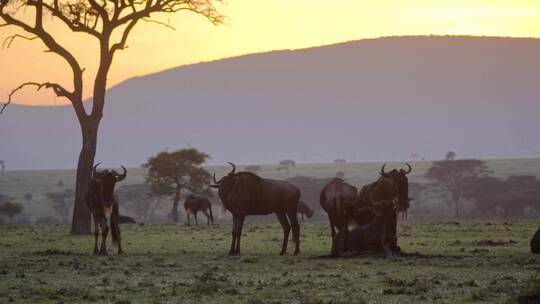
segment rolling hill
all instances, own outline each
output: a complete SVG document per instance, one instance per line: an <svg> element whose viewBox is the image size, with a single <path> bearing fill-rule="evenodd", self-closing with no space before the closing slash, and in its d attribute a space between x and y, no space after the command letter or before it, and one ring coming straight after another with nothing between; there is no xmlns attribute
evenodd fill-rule
<svg viewBox="0 0 540 304"><path fill-rule="evenodd" d="M149 156L163 149L173 149L190 145L212 154L212 163L231 161L242 163L272 163L289 157L299 162L324 162L339 158L355 161L409 159L411 153L417 153L428 159L440 158L449 149L455 150L460 157L495 158L539 157L540 150L540 40L530 39L475 37L434 37L394 37L355 41L305 49L268 52L179 67L153 74L130 79L110 89L100 133L97 159L108 165L140 165ZM0 119L0 159L5 159L9 167L21 169L70 168L75 166L80 144L80 136L77 122L70 106L46 107L11 105Z"/></svg>

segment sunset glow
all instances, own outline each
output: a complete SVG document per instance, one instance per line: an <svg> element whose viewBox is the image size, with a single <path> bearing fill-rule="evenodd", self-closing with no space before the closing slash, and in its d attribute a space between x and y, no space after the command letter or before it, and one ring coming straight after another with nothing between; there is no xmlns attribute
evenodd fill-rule
<svg viewBox="0 0 540 304"><path fill-rule="evenodd" d="M152 23L144 23L134 30L128 43L129 48L117 55L109 78L109 87L131 77L142 75L182 65L244 54L281 49L294 49L373 37L404 35L468 35L487 36L540 37L540 2L521 0L451 0L428 1L424 0L361 1L351 0L230 0L221 10L226 17L226 24L216 27L200 16L188 14L160 15L155 18L169 23L177 29L174 31ZM0 51L0 65L2 69L0 80L0 101L4 101L8 92L21 82L51 80L70 85L69 70L64 62L56 56L43 52L43 46L37 41L16 40L11 47ZM48 23L50 30L61 33L63 41L76 53L86 69L86 96L90 96L91 80L95 70L97 56L95 42L88 36L72 34L58 25ZM37 104L60 104L66 101L54 98L52 93L36 92L29 88L15 97L16 103ZM11 28L1 28L0 34L2 38L13 33ZM88 40L95 44L87 45Z"/></svg>

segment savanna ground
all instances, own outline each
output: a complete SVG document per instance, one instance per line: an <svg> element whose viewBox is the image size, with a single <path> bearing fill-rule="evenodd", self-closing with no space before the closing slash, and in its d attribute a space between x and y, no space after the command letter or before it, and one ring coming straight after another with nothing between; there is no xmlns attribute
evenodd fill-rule
<svg viewBox="0 0 540 304"><path fill-rule="evenodd" d="M540 302L533 292L540 259L529 253L529 241L538 226L534 221L463 221L459 222L423 221L408 221L400 223L399 244L410 256L388 259L378 256L332 259L317 258L328 253L330 245L328 223L321 221L303 223L301 235L301 255L278 256L282 233L277 221L249 222L245 224L241 256L226 256L230 242L230 224L193 227L178 225L123 225L122 230L126 255L114 256L114 247L109 246L110 257L92 256L93 238L89 236L77 237L68 235L68 227L60 225L0 226L0 303L230 303L512 303L529 299L531 304Z"/></svg>

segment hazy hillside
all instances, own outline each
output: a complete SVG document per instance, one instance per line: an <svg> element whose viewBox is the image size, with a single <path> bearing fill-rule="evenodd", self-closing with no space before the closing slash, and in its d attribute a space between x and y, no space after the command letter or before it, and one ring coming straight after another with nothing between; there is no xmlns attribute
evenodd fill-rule
<svg viewBox="0 0 540 304"><path fill-rule="evenodd" d="M271 163L284 158L291 158L301 162L317 162L343 158L356 161L368 160L407 159L413 151L429 158L439 158L450 148L463 157L496 158L534 157L540 154L540 40L525 39L454 37L405 37L364 40L302 50L270 52L181 67L129 80L111 89L100 134L98 159L107 164L139 165L151 154L166 148L172 149L190 144L212 154L214 164L228 160L243 163ZM37 107L11 106L0 118L0 159L5 159L12 168L57 168L74 166L80 143L78 126L70 107Z"/></svg>

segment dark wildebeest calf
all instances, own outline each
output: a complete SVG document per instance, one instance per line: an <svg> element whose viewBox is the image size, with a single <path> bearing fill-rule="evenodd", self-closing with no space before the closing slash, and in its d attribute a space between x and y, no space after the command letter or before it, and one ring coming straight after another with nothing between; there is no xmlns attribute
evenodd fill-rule
<svg viewBox="0 0 540 304"><path fill-rule="evenodd" d="M123 215L119 215L119 223L122 224L136 224L136 221L131 217Z"/></svg>
<svg viewBox="0 0 540 304"><path fill-rule="evenodd" d="M267 215L275 212L283 229L284 237L280 256L286 253L289 235L292 225L293 240L296 244L294 254L299 254L299 243L300 229L297 217L297 208L300 195L300 191L290 183L283 181L268 179L264 179L255 174L248 172L236 172L235 164L229 163L232 167L232 171L226 176L217 181L214 173L214 188L218 188L218 194L222 201L224 206L233 216L233 227L231 247L229 253L231 255L235 255L240 253L240 240L245 216L250 215Z"/></svg>
<svg viewBox="0 0 540 304"><path fill-rule="evenodd" d="M382 251L386 252L387 256L391 256L395 253L393 244L395 243L394 238L394 230L397 220L395 205L395 201L389 200L375 203L370 207L361 208L360 213L373 213L372 220L366 224L357 226L357 225L343 229L336 235L331 252L331 256L337 256L351 254L373 253ZM357 223L356 219L351 219L351 223ZM365 214L360 217L366 218Z"/></svg>
<svg viewBox="0 0 540 304"><path fill-rule="evenodd" d="M107 170L97 171L98 163L93 168L93 174L90 183L89 191L87 197L87 205L93 216L95 232L95 239L94 254L107 255L106 242L109 230L111 230L112 240L118 247L118 254L122 254L121 241L119 223L119 208L118 201L114 194L114 188L116 183L125 179L128 172L122 165L123 173L119 174L113 170ZM102 238L100 248L98 252L98 237L101 232Z"/></svg>
<svg viewBox="0 0 540 304"><path fill-rule="evenodd" d="M214 221L212 213L211 202L206 198L200 196L192 195L188 195L184 202L184 206L188 223L190 226L190 214L194 216L196 225L198 225L197 218L197 214L200 210L207 218L207 225L213 224Z"/></svg>
<svg viewBox="0 0 540 304"><path fill-rule="evenodd" d="M411 165L407 164L408 170L400 169L399 171L395 169L389 172L385 172L385 165L383 165L379 174L382 176L376 181L363 187L358 194L358 206L369 206L376 202L382 201L397 200L396 212L406 212L412 199L409 196L409 188L407 175L412 171ZM397 245L397 240L396 236L397 232L397 222L393 229L393 233L388 234L392 239L396 241L393 246L393 251L399 251L399 247Z"/></svg>
<svg viewBox="0 0 540 304"><path fill-rule="evenodd" d="M305 215L307 218L311 218L312 217L314 213L304 201L300 200L298 204L297 213L301 215L301 219L303 223Z"/></svg>
<svg viewBox="0 0 540 304"><path fill-rule="evenodd" d="M322 189L320 196L320 206L327 212L330 224L332 240L336 234L336 229L340 231L348 226L348 215L352 210L357 202L357 188L345 182L339 178L334 178Z"/></svg>

